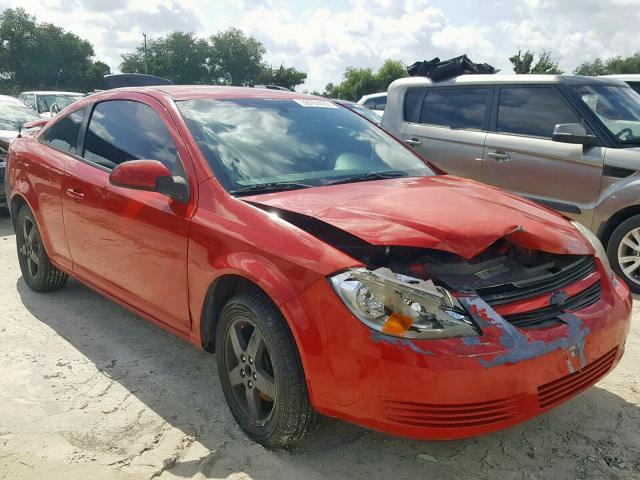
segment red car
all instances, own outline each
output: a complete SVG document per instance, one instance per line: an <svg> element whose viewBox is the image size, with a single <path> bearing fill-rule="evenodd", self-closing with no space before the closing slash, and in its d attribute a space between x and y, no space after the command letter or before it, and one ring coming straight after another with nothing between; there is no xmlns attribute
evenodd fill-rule
<svg viewBox="0 0 640 480"><path fill-rule="evenodd" d="M422 439L449 439L478 435L522 422L555 406L595 383L618 364L629 328L631 301L627 287L613 275L599 241L585 228L531 202L472 181L435 174L419 157L373 124L331 101L291 92L241 88L168 86L107 91L78 101L55 117L38 134L13 141L8 158L9 200L24 281L37 292L62 288L68 275L197 346L216 353L218 373L231 412L252 439L274 448L301 440L314 427L318 412L382 431Z"/></svg>

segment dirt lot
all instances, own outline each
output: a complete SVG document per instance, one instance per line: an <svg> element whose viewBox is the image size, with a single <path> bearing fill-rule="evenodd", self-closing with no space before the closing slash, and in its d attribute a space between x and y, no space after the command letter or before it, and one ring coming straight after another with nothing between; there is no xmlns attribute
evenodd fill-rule
<svg viewBox="0 0 640 480"><path fill-rule="evenodd" d="M0 308L0 479L46 478L139 479L149 478L306 479L577 479L640 479L640 312L637 308L625 358L613 374L574 400L537 419L508 430L475 439L449 442L423 442L403 440L324 418L320 428L305 445L288 451L271 452L247 440L232 420L219 386L213 357L161 331L73 281L59 292L44 295L31 292L21 278L15 254L15 239L6 214L0 214Z"/></svg>

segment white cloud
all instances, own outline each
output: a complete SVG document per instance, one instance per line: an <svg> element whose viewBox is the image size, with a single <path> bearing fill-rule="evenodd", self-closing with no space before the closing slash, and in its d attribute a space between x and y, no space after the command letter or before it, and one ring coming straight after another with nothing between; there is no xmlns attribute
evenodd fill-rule
<svg viewBox="0 0 640 480"><path fill-rule="evenodd" d="M481 2L470 0L352 0L348 2L312 0L301 2L290 0L240 0L236 2L212 0L0 0L0 8L21 6L38 19L60 25L87 39L94 45L97 57L116 70L121 60L120 55L140 44L143 32L153 39L174 30L192 31L203 37L233 25L263 41L267 49L267 61L277 65L283 63L309 72L306 88L322 90L327 82L339 82L346 66L377 68L387 58L397 58L408 64L437 56L447 58L466 53L475 61L490 63L506 72L512 71L507 58L519 49L550 50L567 72L583 61L597 56L630 55L636 50L637 26L640 19L640 0L488 0Z"/></svg>

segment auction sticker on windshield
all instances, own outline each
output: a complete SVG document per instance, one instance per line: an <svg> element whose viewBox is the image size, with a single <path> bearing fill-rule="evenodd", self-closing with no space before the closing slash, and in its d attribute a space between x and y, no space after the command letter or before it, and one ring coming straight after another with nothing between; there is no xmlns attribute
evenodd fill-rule
<svg viewBox="0 0 640 480"><path fill-rule="evenodd" d="M338 106L331 102L326 100L306 99L293 99L293 101L304 107L328 108L338 108Z"/></svg>

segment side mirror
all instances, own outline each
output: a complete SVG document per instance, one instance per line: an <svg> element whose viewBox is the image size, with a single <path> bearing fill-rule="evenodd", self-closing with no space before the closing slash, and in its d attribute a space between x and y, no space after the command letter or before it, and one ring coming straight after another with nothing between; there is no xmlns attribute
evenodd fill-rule
<svg viewBox="0 0 640 480"><path fill-rule="evenodd" d="M173 176L166 166L160 162L155 160L132 160L117 165L112 171L109 177L109 182L116 186L132 189L157 192L168 196L180 202L187 202L189 198L189 190L187 181L183 177L177 176Z"/></svg>
<svg viewBox="0 0 640 480"><path fill-rule="evenodd" d="M566 124L556 124L552 136L552 140L557 142L573 144L590 145L596 145L598 142L597 136L589 134L583 125L579 123L568 123Z"/></svg>
<svg viewBox="0 0 640 480"><path fill-rule="evenodd" d="M57 115L60 111L61 110L58 104L57 103L53 103L50 108L50 112L51 116L53 116Z"/></svg>

